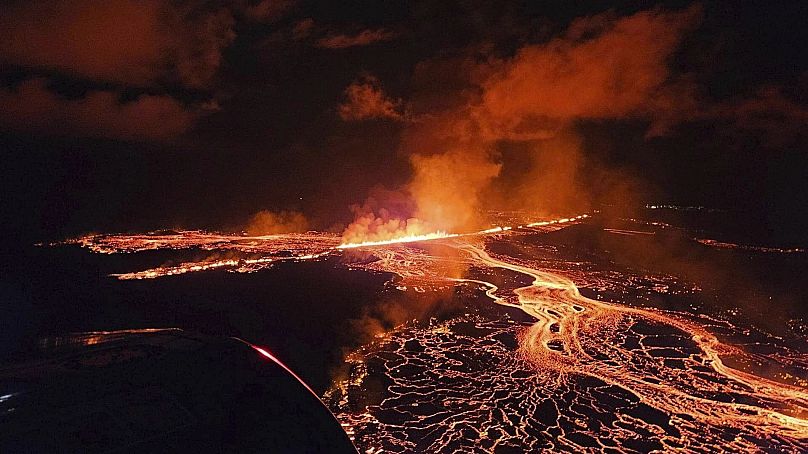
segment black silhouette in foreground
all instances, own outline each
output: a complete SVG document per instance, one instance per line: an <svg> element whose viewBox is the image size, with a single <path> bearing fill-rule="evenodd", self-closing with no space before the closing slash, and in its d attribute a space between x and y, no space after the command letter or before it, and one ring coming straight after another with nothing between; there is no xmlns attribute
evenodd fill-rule
<svg viewBox="0 0 808 454"><path fill-rule="evenodd" d="M87 333L65 337L44 339L27 354L0 368L0 452L357 452L334 417L310 389L266 350L239 339L201 336L176 329Z"/></svg>

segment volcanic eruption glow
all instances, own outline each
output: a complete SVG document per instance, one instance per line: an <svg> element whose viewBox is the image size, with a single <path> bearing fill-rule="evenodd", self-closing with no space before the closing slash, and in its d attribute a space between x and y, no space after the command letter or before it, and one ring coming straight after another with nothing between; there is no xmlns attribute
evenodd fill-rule
<svg viewBox="0 0 808 454"><path fill-rule="evenodd" d="M98 253L138 252L159 249L192 249L238 254L244 257L192 262L115 276L121 279L144 279L220 269L245 273L265 268L276 262L338 257L351 268L394 273L397 291L436 292L454 288L455 295L469 295L467 313L441 321L404 322L348 356L350 376L337 381L324 397L358 447L368 452L491 450L499 446L522 449L589 450L610 447L620 451L685 449L695 451L720 445L739 452L763 446L776 450L802 450L808 439L808 356L782 339L724 320L682 310L662 311L613 299L646 294L697 294L698 289L669 276L645 276L605 269L563 257L557 249L543 244L543 234L588 221L585 215L502 226L466 233L435 233L356 243L342 243L337 235L316 233L263 236L222 235L195 231L139 235L95 235L73 241ZM612 295L608 301L584 296L579 289ZM355 261L349 255L358 248L374 259ZM483 294L496 305L473 304L475 293ZM616 229L623 234L649 236L646 230Z"/></svg>
<svg viewBox="0 0 808 454"><path fill-rule="evenodd" d="M115 339L112 327L134 328L117 334L142 334L164 323L194 331L251 337L253 352L283 367L282 357L312 384L360 452L774 452L808 452L808 194L808 57L800 7L762 2L634 2L605 7L602 2L442 1L345 3L289 0L17 1L0 8L0 132L9 253L0 288L9 308L2 352L36 334L81 329L83 336L45 338L44 345L97 345ZM54 417L69 423L55 432L25 423L0 436L0 453L39 435L44 446L62 436L106 450L160 445L155 431L130 431L145 413L82 402L81 417L101 410L114 416L103 428L126 435L128 442L81 431L62 397ZM167 433L175 443L195 426L221 425L227 442L258 442L279 432L282 411L254 426L210 415ZM59 250L30 250L31 242L91 229L102 231L47 245ZM247 374L239 398L264 393ZM183 396L229 399L229 394L182 390ZM0 403L14 404L18 390L0 391ZM30 353L9 351L12 362Z"/></svg>

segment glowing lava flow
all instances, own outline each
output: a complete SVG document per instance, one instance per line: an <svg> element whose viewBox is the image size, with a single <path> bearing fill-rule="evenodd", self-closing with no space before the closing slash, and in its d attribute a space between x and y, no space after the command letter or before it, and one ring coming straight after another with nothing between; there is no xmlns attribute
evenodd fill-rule
<svg viewBox="0 0 808 454"><path fill-rule="evenodd" d="M755 340L736 347L751 329L703 315L655 310L628 305L656 292L674 296L683 289L699 289L670 277L645 276L568 259L558 247L545 244L541 235L588 218L583 216L488 229L477 232L404 237L378 242L340 244L338 236L316 233L262 237L183 232L142 235L96 235L75 241L99 253L134 252L163 249L215 251L226 256L116 276L120 278L149 278L212 269L248 272L285 260L308 260L340 254L347 267L397 274L395 289L425 293L448 288L461 297L469 312L440 321L405 323L347 357L353 372L324 396L363 452L464 452L497 450L594 452L709 451L719 446L728 451L808 452L808 354L778 338L757 331ZM616 296L613 303L584 297L576 284ZM480 303L474 294L485 295L498 304ZM611 229L608 233L637 234L645 231Z"/></svg>
<svg viewBox="0 0 808 454"><path fill-rule="evenodd" d="M202 260L188 261L177 264L168 264L136 272L116 273L110 275L122 280L138 280L180 275L188 273L216 270L225 270L233 272L246 273L258 271L286 261L302 261L318 259L329 255L340 242L337 235L314 232L302 234L291 234L260 236L229 235L199 231L177 231L130 235L90 235L65 242L65 244L77 244L99 254L135 253L159 250L198 250L214 252L213 256Z"/></svg>
<svg viewBox="0 0 808 454"><path fill-rule="evenodd" d="M460 246L487 266L506 269L526 274L534 278L532 285L514 290L521 309L538 320L522 335L520 351L544 373L551 371L559 373L584 373L629 390L651 406L664 409L671 414L686 412L710 424L722 424L766 426L787 436L808 438L808 420L796 417L808 415L808 391L799 387L791 386L728 367L722 360L722 355L745 355L740 349L720 343L716 337L702 327L678 317L660 312L610 304L583 297L573 282L561 276L510 263L494 258L482 249L471 245ZM632 317L670 326L687 334L704 357L703 363L708 364L716 373L729 379L725 391L746 392L758 399L781 403L781 408L777 410L746 404L715 401L695 396L681 389L675 381L648 383L642 374L634 375L623 365L610 365L597 359L586 343L598 339L604 331L618 329L622 319Z"/></svg>
<svg viewBox="0 0 808 454"><path fill-rule="evenodd" d="M720 446L729 451L746 452L757 449L796 452L808 449L808 392L804 378L808 369L808 357L795 351L770 356L750 353L721 341L704 326L685 315L603 302L582 296L572 279L542 269L529 258L492 255L481 242L463 236L440 243L462 253L443 255L400 244L372 250L380 259L366 267L398 274L403 278L400 287L436 288L448 281L480 285L497 304L521 310L534 320L525 325L470 314L435 325L402 327L348 358L355 366L354 374L327 395L341 420L350 427L358 446L368 452L495 450L499 447L528 451L596 451L609 448L615 452L667 450L703 451ZM775 381L743 369L742 364L755 364L771 372L782 370ZM462 263L473 276L450 279L444 270ZM513 273L499 286L483 276ZM508 234L495 241L512 244L515 238ZM531 280L527 286L518 276L528 276Z"/></svg>

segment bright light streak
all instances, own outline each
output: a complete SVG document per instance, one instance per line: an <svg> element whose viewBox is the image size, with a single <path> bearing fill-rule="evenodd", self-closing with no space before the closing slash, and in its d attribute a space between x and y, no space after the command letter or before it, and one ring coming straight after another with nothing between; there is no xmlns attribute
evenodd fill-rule
<svg viewBox="0 0 808 454"><path fill-rule="evenodd" d="M319 400L319 396L298 376L288 367L282 362L273 355L266 350L258 346L252 344L241 339L235 338L238 340L243 342L247 344L256 351L263 356L272 361L281 367L294 377L298 381L310 392Z"/></svg>

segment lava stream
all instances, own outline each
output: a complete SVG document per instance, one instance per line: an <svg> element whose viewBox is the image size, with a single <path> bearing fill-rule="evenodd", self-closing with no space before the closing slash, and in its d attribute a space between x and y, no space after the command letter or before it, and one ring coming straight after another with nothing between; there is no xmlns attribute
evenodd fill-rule
<svg viewBox="0 0 808 454"><path fill-rule="evenodd" d="M802 416L808 414L808 391L731 368L724 364L722 355L744 355L740 349L720 343L716 337L703 328L682 318L656 311L605 303L582 296L574 283L567 278L494 258L484 250L471 244L461 244L460 248L486 266L507 269L534 277L533 285L515 290L520 303L518 307L538 320L523 335L521 342L521 353L543 373L584 373L629 390L651 406L664 410L670 414L687 413L712 424L726 424L730 421L738 425L752 424L768 426L791 437L808 438L808 420L771 409L750 405L721 402L695 397L677 388L676 384L656 384L645 381L646 377L634 375L619 366L611 366L593 357L582 344L583 336L595 336L604 329L614 328L620 318L630 316L668 325L689 334L715 372L753 390L756 398L781 403L788 412Z"/></svg>

